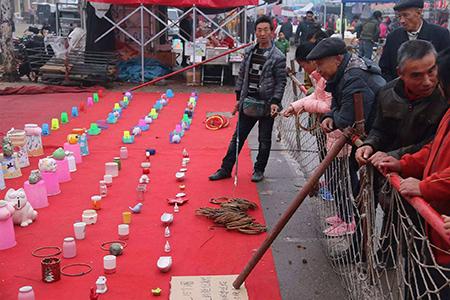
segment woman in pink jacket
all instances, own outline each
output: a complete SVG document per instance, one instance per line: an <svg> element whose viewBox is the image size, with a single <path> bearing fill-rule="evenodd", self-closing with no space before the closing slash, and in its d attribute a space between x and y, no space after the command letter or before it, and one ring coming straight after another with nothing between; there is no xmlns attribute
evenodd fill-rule
<svg viewBox="0 0 450 300"><path fill-rule="evenodd" d="M318 191L323 200L333 200L333 194L336 200L338 215L327 218L326 220L331 226L323 232L329 236L340 236L354 233L355 227L351 204L348 200L343 187L336 183L332 178L347 178L345 159L349 154L350 150L349 146L345 146L343 150L339 153L337 161L334 165L335 169L328 168L325 175L325 180L329 185L323 185ZM332 97L331 94L325 91L326 81L316 70L316 66L315 62L306 60L306 56L311 52L315 45L311 43L304 43L299 46L296 51L296 60L306 73L308 73L313 82L314 92L307 96L291 103L290 106L282 113L286 117L304 112L319 114L323 114L330 111ZM329 150L336 141L342 134L339 129L325 135L321 131L315 134L317 139L320 161L324 158L327 150ZM329 174L334 171L335 174ZM330 188L332 192L327 189ZM343 175L337 176L339 174Z"/></svg>

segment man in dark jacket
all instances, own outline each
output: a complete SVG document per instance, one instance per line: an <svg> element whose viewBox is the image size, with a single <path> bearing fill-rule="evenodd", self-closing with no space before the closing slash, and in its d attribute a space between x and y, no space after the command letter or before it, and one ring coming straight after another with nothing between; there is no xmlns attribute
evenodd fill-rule
<svg viewBox="0 0 450 300"><path fill-rule="evenodd" d="M284 23L281 25L280 32L283 32L287 40L290 41L291 38L293 34L293 26L291 22L290 18L285 17L284 19Z"/></svg>
<svg viewBox="0 0 450 300"><path fill-rule="evenodd" d="M409 40L426 40L432 43L437 52L438 52L450 46L450 35L448 30L442 27L428 23L422 19L422 11L424 4L423 0L400 0L394 7L398 17L401 27L393 31L388 35L379 64L382 71L383 75L387 81L390 81L397 77L397 51L403 43Z"/></svg>
<svg viewBox="0 0 450 300"><path fill-rule="evenodd" d="M298 26L296 30L295 37L295 44L298 45L307 41L307 37L312 33L316 31L320 26L319 24L315 23L314 19L314 15L312 11L308 11L306 14L306 18L303 20L301 22Z"/></svg>
<svg viewBox="0 0 450 300"><path fill-rule="evenodd" d="M448 108L447 99L439 92L436 61L437 54L431 42L420 40L414 40L403 43L400 47L398 54L398 68L399 78L390 82L379 92L376 113L376 118L367 138L362 146L356 151L356 158L360 165L371 163L375 168L379 168L388 155L398 159L405 154L417 152L434 137L439 123ZM402 229L392 227L391 224L398 224L398 216L395 202L381 202L385 213L383 219L383 235L391 237L384 240L378 255L380 261L390 266L396 254L386 250L391 248L395 249L397 242L392 231ZM378 204L379 199L383 199L380 192L386 178L375 171L374 184L375 205ZM402 205L404 206L412 223L416 226L420 222L415 211L405 200ZM420 241L414 241L418 250L422 247ZM404 299L417 299L410 295Z"/></svg>
<svg viewBox="0 0 450 300"><path fill-rule="evenodd" d="M359 40L359 48L360 56L368 59L372 59L373 48L375 44L379 39L379 31L380 33L379 26L381 21L382 15L380 11L375 11L370 19L369 19L363 23L356 29Z"/></svg>
<svg viewBox="0 0 450 300"><path fill-rule="evenodd" d="M286 58L274 44L272 40L274 27L271 19L264 15L255 21L255 32L257 40L257 44L248 49L241 64L238 78L236 84L236 94L238 102L236 103L235 112L239 109L239 117L236 130L229 145L227 153L222 162L221 168L209 177L210 180L218 180L231 177L231 172L236 161L237 136L239 133L239 153L248 135L254 126L258 122L259 131L258 136L259 147L252 178L252 182L260 182L264 177L264 173L270 153L272 133L274 118L281 107L281 103L287 78L286 69Z"/></svg>
<svg viewBox="0 0 450 300"><path fill-rule="evenodd" d="M355 93L362 93L363 97L363 105L366 131L370 130L371 125L374 118L372 111L377 93L386 83L382 77L380 70L376 65L369 61L347 52L345 42L339 38L326 38L319 42L307 57L308 60L315 60L317 65L317 70L323 78L327 79L326 91L332 94L332 98L331 111L323 116L321 126L325 133L331 132L337 129L344 129L353 125L355 121L354 99L353 97ZM353 192L356 195L358 191L357 165L352 151L349 163Z"/></svg>
<svg viewBox="0 0 450 300"><path fill-rule="evenodd" d="M380 69L370 61L351 54L347 52L345 42L339 38L326 38L319 42L318 44L307 57L308 60L315 60L317 65L317 71L327 80L326 91L332 93L332 99L331 112L324 115L321 126L326 133L330 132L336 129L343 129L353 125L354 121L354 115L353 94L358 93L363 93L364 113L366 124L366 130L369 130L374 117L372 113L372 109L377 92L385 85L385 81L381 76Z"/></svg>
<svg viewBox="0 0 450 300"><path fill-rule="evenodd" d="M370 126L373 119L372 113L372 109L377 92L385 85L385 81L381 75L380 69L370 61L347 52L345 42L339 38L326 38L319 42L307 57L307 60L314 60L317 65L317 70L323 78L327 80L325 91L329 92L332 96L331 111L323 115L321 126L324 132L329 133L338 129L344 129L354 125L355 121L354 96L355 93L362 93L363 97L364 114L366 122L366 130L370 129ZM327 235L337 236L354 233L355 225L353 218L352 204L350 202L350 197L344 196L337 199L343 203L336 203L340 207L346 207L347 212L341 216L345 224L341 224L336 228L326 232ZM354 158L354 149L350 156L348 165L351 183L354 197L358 192L359 188L359 182L357 174L358 167Z"/></svg>
<svg viewBox="0 0 450 300"><path fill-rule="evenodd" d="M430 42L419 40L405 42L400 48L398 59L398 71L400 77L390 82L379 92L376 117L373 125L363 146L357 150L356 158L361 165L369 161L376 167L382 159L388 155L399 158L404 154L416 152L432 139L439 123L448 106L446 99L441 94L438 87L436 60L437 53Z"/></svg>

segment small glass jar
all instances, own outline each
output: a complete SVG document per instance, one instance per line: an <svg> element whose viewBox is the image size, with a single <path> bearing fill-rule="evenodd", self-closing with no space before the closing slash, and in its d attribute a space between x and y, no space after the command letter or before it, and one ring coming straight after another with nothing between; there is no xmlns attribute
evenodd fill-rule
<svg viewBox="0 0 450 300"><path fill-rule="evenodd" d="M121 161L120 157L114 157L113 160L113 162L117 163L118 167L119 172L121 169Z"/></svg>
<svg viewBox="0 0 450 300"><path fill-rule="evenodd" d="M120 150L120 159L127 159L128 157L128 152L127 147L121 147Z"/></svg>
<svg viewBox="0 0 450 300"><path fill-rule="evenodd" d="M104 180L100 180L102 181L99 181L99 191L100 195L102 198L107 196L108 188L107 189L107 184Z"/></svg>
<svg viewBox="0 0 450 300"><path fill-rule="evenodd" d="M32 286L22 286L24 287L19 288L18 299L19 300L35 300L35 295Z"/></svg>
<svg viewBox="0 0 450 300"><path fill-rule="evenodd" d="M64 237L63 250L63 257L66 258L72 258L76 256L76 243L74 238L72 237L66 237L65 239Z"/></svg>

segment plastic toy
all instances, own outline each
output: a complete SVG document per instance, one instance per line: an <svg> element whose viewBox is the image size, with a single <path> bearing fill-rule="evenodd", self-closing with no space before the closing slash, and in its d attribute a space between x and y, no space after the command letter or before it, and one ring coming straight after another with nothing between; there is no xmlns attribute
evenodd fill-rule
<svg viewBox="0 0 450 300"><path fill-rule="evenodd" d="M86 132L90 135L94 135L92 136L99 135L101 132L101 130L96 123L91 123L90 126L89 130Z"/></svg>
<svg viewBox="0 0 450 300"><path fill-rule="evenodd" d="M130 132L128 131L124 131L122 139L122 142L125 144L130 144L134 143L134 135L130 135Z"/></svg>
<svg viewBox="0 0 450 300"><path fill-rule="evenodd" d="M59 120L57 118L53 118L51 121L51 130L58 130L59 128Z"/></svg>
<svg viewBox="0 0 450 300"><path fill-rule="evenodd" d="M69 120L67 112L62 112L61 115L61 122L62 124L66 124L70 121Z"/></svg>

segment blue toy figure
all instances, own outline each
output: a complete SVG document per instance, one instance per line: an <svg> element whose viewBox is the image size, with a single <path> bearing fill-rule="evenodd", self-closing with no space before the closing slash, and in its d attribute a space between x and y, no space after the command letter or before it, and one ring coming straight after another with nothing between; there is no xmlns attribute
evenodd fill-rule
<svg viewBox="0 0 450 300"><path fill-rule="evenodd" d="M42 126L42 135L45 136L49 135L50 134L49 125L48 123L43 123Z"/></svg>
<svg viewBox="0 0 450 300"><path fill-rule="evenodd" d="M167 98L171 99L172 98L174 97L174 93L172 89L167 89L165 95L166 93Z"/></svg>
<svg viewBox="0 0 450 300"><path fill-rule="evenodd" d="M80 143L80 148L81 154L82 156L86 156L89 155L88 140L87 134L85 133L83 133L80 137L78 141L79 145Z"/></svg>
<svg viewBox="0 0 450 300"><path fill-rule="evenodd" d="M112 113L109 113L106 121L108 124L115 124L117 121L117 119L114 113L110 112Z"/></svg>
<svg viewBox="0 0 450 300"><path fill-rule="evenodd" d="M71 110L71 113L72 117L78 117L79 115L78 111L78 107L74 106L73 106Z"/></svg>

